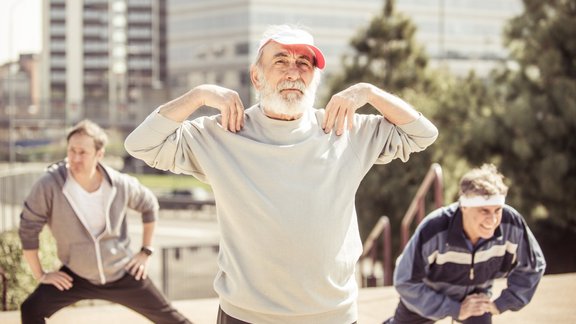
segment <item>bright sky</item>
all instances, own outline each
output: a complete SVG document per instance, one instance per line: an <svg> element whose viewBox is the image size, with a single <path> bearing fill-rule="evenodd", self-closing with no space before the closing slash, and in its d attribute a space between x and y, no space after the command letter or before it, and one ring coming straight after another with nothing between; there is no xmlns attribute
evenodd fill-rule
<svg viewBox="0 0 576 324"><path fill-rule="evenodd" d="M16 59L18 54L29 53L39 53L42 47L41 40L41 34L42 18L41 14L42 0L0 0L0 65L11 59ZM10 37L10 30L12 30L12 37Z"/></svg>

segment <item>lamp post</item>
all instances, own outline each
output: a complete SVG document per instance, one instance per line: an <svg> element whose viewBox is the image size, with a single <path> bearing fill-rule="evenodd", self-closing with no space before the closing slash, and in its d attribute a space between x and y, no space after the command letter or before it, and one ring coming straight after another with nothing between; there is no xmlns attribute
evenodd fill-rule
<svg viewBox="0 0 576 324"><path fill-rule="evenodd" d="M439 52L440 60L444 62L445 56L444 44L445 30L445 11L444 0L439 0L439 15L438 30Z"/></svg>
<svg viewBox="0 0 576 324"><path fill-rule="evenodd" d="M22 3L21 1L15 1L11 3L10 7L9 24L8 23L9 31L9 57L10 63L8 79L9 83L9 102L7 111L9 120L8 133L9 131L9 163L12 165L15 161L15 122L14 120L16 111L15 106L15 74L16 74L14 62L12 57L13 45L13 23L14 10L18 5Z"/></svg>
<svg viewBox="0 0 576 324"><path fill-rule="evenodd" d="M15 161L15 126L14 118L15 112L15 94L14 92L15 88L14 84L15 80L14 66L13 63L10 63L9 73L8 77L9 85L9 101L7 109L9 125L8 124L9 140L9 161L12 165Z"/></svg>

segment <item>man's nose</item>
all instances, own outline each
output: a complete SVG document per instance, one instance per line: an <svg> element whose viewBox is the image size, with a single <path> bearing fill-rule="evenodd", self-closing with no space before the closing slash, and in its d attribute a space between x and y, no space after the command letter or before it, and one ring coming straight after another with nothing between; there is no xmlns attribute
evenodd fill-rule
<svg viewBox="0 0 576 324"><path fill-rule="evenodd" d="M300 78L300 71L298 68L298 67L295 62L293 62L289 64L286 71L286 77L287 79L292 81L297 80Z"/></svg>
<svg viewBox="0 0 576 324"><path fill-rule="evenodd" d="M490 221L494 224L497 222L498 218L498 213L496 212L492 213L490 213L489 216L488 215Z"/></svg>

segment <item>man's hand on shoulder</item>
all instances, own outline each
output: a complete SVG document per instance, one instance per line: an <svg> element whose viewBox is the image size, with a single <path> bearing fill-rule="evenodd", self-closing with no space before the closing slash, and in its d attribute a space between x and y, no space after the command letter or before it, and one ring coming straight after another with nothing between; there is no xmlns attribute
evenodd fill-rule
<svg viewBox="0 0 576 324"><path fill-rule="evenodd" d="M222 116L221 124L224 129L234 132L238 131L244 126L244 106L237 92L220 86L209 84L204 84L195 87L179 97L161 106L159 110L160 114L169 119L180 122L186 120L194 111L203 106L208 106L219 110Z"/></svg>
<svg viewBox="0 0 576 324"><path fill-rule="evenodd" d="M199 86L192 91L196 90L201 100L201 104L218 109L222 116L221 124L224 129L234 132L241 130L244 124L244 107L239 95L236 91L219 86L207 84Z"/></svg>
<svg viewBox="0 0 576 324"><path fill-rule="evenodd" d="M335 128L338 136L343 134L345 122L350 131L353 127L354 114L357 109L368 103L368 94L372 85L365 83L359 83L339 92L332 96L325 109L324 121L323 119L322 127L327 134Z"/></svg>

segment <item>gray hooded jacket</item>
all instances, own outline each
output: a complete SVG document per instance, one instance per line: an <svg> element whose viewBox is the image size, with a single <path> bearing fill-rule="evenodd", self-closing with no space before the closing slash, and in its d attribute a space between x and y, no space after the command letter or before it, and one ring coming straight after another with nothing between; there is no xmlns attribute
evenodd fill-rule
<svg viewBox="0 0 576 324"><path fill-rule="evenodd" d="M103 284L120 279L126 273L124 268L133 255L129 248L131 240L128 236L126 215L129 208L141 213L143 223L152 222L156 220L159 208L157 199L151 191L139 183L135 178L112 169L101 164L98 166L104 175L104 181L108 181L112 189L106 208L106 226L104 231L95 238L79 217L66 197L64 189L68 174L65 160L48 167L47 172L36 182L25 201L20 218L19 233L24 250L34 250L39 248L39 234L45 225L48 225L57 245L58 256L61 262L76 274L95 284Z"/></svg>

